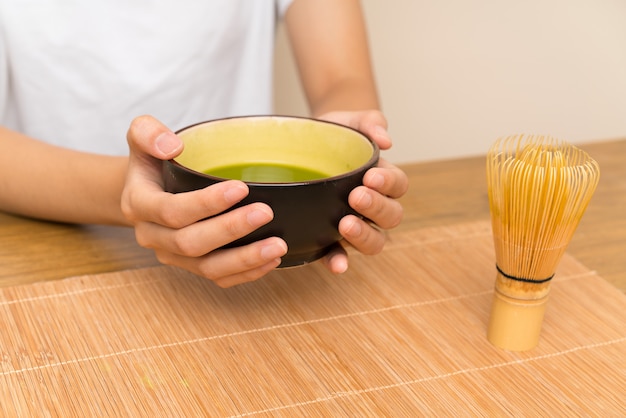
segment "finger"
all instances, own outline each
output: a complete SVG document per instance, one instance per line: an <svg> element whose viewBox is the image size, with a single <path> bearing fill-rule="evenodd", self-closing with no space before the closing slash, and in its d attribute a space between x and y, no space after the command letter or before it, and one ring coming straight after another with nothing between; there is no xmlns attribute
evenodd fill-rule
<svg viewBox="0 0 626 418"><path fill-rule="evenodd" d="M360 186L352 190L349 195L348 202L353 209L366 218L370 220L383 229L390 229L399 225L403 217L403 206L396 200L392 199L364 186Z"/></svg>
<svg viewBox="0 0 626 418"><path fill-rule="evenodd" d="M243 182L232 180L217 183L203 189L178 194L164 193L158 184L146 183L141 187L128 187L124 204L133 208L132 214L140 214L141 220L154 223L175 229L179 229L198 221L221 213L247 196L249 189Z"/></svg>
<svg viewBox="0 0 626 418"><path fill-rule="evenodd" d="M339 226L339 232L346 240L349 243L362 253L368 255L377 254L381 252L384 246L386 239L385 233L373 227L366 222L353 215L348 215L341 219Z"/></svg>
<svg viewBox="0 0 626 418"><path fill-rule="evenodd" d="M366 135L378 145L381 150L386 150L392 147L392 141L387 129L387 122L382 113L377 111L372 112L367 112L365 116L359 120L359 126L357 129Z"/></svg>
<svg viewBox="0 0 626 418"><path fill-rule="evenodd" d="M287 245L281 238L273 237L244 246L214 251L202 257L188 257L160 251L156 255L162 263L180 267L213 281L220 287L228 287L260 278L278 266L281 261L281 257L287 253Z"/></svg>
<svg viewBox="0 0 626 418"><path fill-rule="evenodd" d="M150 116L141 116L134 119L131 123L127 133L127 139L131 153L137 156L148 155L161 160L165 160L173 158L182 152L183 148L183 144L181 140L163 124L156 119Z"/></svg>
<svg viewBox="0 0 626 418"><path fill-rule="evenodd" d="M369 111L345 112L338 111L336 112L330 112L320 116L320 119L342 124L362 132L375 142L383 150L389 149L393 144L387 130L388 123L383 113L377 110L367 110Z"/></svg>
<svg viewBox="0 0 626 418"><path fill-rule="evenodd" d="M273 213L270 207L263 203L253 203L205 220L197 222L180 229L171 229L155 223L147 222L141 222L135 226L135 232L138 243L144 247L188 257L199 257L247 235L261 226L266 224L273 219Z"/></svg>
<svg viewBox="0 0 626 418"><path fill-rule="evenodd" d="M161 169L162 165L161 160L167 160L175 157L183 151L183 144L180 139L159 121L149 116L141 116L133 120L127 133L127 139L130 151L129 158L129 167L126 180L127 188L138 187L149 187L156 190L163 188Z"/></svg>
<svg viewBox="0 0 626 418"><path fill-rule="evenodd" d="M348 268L348 258L346 250L338 243L330 252L323 257L322 261L328 270L335 274L340 274L345 272Z"/></svg>
<svg viewBox="0 0 626 418"><path fill-rule="evenodd" d="M167 128L154 118L147 116L142 116L133 120L127 132L127 138L130 150L128 168L125 187L122 193L121 208L127 219L134 224L143 220L143 211L146 206L141 202L147 202L145 196L152 192L163 192L163 183L161 171L162 164L161 160L176 157L182 150L183 146L181 141ZM135 207L138 204L142 206Z"/></svg>
<svg viewBox="0 0 626 418"><path fill-rule="evenodd" d="M279 266L281 262L281 259L276 259L255 269L225 277L214 281L215 284L222 288L226 288L245 283L257 280L261 278Z"/></svg>
<svg viewBox="0 0 626 418"><path fill-rule="evenodd" d="M363 180L364 185L384 195L394 198L398 198L404 195L408 189L408 176L398 167L381 158L377 166L370 169L365 173Z"/></svg>

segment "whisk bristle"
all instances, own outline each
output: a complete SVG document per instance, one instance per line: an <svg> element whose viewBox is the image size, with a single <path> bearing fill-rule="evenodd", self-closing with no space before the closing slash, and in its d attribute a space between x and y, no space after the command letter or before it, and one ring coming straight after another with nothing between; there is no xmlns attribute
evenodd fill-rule
<svg viewBox="0 0 626 418"><path fill-rule="evenodd" d="M488 153L487 162L488 191L498 266L509 275L532 280L541 280L551 276L582 217L596 188L599 177L599 166L583 151L562 141L542 136L534 137L515 136L502 139L495 143Z"/></svg>
<svg viewBox="0 0 626 418"><path fill-rule="evenodd" d="M487 154L487 173L488 191L498 272L496 282L496 290L511 298L526 300L535 300L546 297L552 276L582 217L598 184L599 176L599 165L584 151L565 142L551 137L516 135L497 140Z"/></svg>

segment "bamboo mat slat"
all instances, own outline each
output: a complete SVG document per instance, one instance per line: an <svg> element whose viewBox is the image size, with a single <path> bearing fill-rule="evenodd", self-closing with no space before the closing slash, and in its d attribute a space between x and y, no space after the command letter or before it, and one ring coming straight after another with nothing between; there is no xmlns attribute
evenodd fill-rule
<svg viewBox="0 0 626 418"><path fill-rule="evenodd" d="M507 352L490 345L485 336L495 276L493 246L490 227L486 221L391 234L386 250L376 258L352 254L350 271L342 276L332 276L319 264L276 272L257 282L225 290L176 268L158 267L79 277L0 290L0 416L124 417L135 416L424 416L626 416L626 296L567 254L563 259L553 283L540 343L535 349L522 353Z"/></svg>

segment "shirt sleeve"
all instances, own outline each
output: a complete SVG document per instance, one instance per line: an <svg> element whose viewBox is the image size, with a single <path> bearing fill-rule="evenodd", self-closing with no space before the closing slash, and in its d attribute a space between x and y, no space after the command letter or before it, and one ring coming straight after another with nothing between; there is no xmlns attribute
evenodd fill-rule
<svg viewBox="0 0 626 418"><path fill-rule="evenodd" d="M279 17L283 18L287 10L294 0L276 0L276 5Z"/></svg>
<svg viewBox="0 0 626 418"><path fill-rule="evenodd" d="M17 129L15 111L10 100L12 100L10 96L10 69L8 59L8 48L6 44L6 38L4 38L2 27L0 27L0 125L2 125L12 129Z"/></svg>
<svg viewBox="0 0 626 418"><path fill-rule="evenodd" d="M5 123L5 119L6 107L8 99L8 74L7 53L3 37L3 32L0 27L0 124Z"/></svg>

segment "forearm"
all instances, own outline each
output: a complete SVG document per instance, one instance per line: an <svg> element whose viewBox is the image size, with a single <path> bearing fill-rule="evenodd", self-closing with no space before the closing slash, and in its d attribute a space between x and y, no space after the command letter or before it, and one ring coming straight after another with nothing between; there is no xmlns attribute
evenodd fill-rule
<svg viewBox="0 0 626 418"><path fill-rule="evenodd" d="M311 113L315 116L334 111L374 110L380 107L373 73L364 18L358 0L296 0L289 8L285 17L287 30Z"/></svg>
<svg viewBox="0 0 626 418"><path fill-rule="evenodd" d="M324 91L324 93L317 96L315 101L310 100L310 108L311 114L315 117L334 111L380 110L380 106L373 81L374 80L360 77L355 77L351 78L346 78L338 81L330 88Z"/></svg>
<svg viewBox="0 0 626 418"><path fill-rule="evenodd" d="M127 224L120 208L120 198L126 175L127 159L123 157L113 157L79 152L50 145L0 127L0 144L3 151L0 155L0 210L36 218L73 223Z"/></svg>

